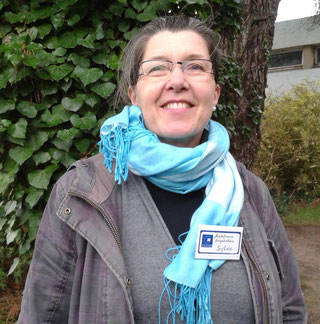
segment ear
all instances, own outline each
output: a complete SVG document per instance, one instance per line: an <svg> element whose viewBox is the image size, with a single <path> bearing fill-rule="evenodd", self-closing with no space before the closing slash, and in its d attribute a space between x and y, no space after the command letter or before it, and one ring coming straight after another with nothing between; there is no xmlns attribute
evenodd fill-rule
<svg viewBox="0 0 320 324"><path fill-rule="evenodd" d="M214 100L213 105L214 107L217 104L220 96L221 89L219 84L216 84L215 88L215 92L213 100Z"/></svg>
<svg viewBox="0 0 320 324"><path fill-rule="evenodd" d="M131 104L136 105L137 103L137 97L135 87L131 86L128 89L128 96L131 102Z"/></svg>

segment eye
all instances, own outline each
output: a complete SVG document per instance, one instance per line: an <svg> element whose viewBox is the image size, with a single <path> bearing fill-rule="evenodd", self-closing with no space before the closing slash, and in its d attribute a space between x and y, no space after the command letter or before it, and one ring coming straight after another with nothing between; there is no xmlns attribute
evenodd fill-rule
<svg viewBox="0 0 320 324"><path fill-rule="evenodd" d="M189 62L186 66L185 70L190 71L194 71L205 72L206 70L206 69L203 63L201 62Z"/></svg>
<svg viewBox="0 0 320 324"><path fill-rule="evenodd" d="M149 72L150 73L164 70L166 69L165 66L161 65L157 65L152 67L151 68Z"/></svg>
<svg viewBox="0 0 320 324"><path fill-rule="evenodd" d="M159 74L164 73L168 71L168 67L164 64L159 64L150 66L149 65L148 74Z"/></svg>

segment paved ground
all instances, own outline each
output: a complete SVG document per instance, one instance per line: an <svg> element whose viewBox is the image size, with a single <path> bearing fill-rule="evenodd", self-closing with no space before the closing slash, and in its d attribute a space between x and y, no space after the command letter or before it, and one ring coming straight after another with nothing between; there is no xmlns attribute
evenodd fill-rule
<svg viewBox="0 0 320 324"><path fill-rule="evenodd" d="M289 239L293 246L299 265L302 283L302 289L305 295L309 316L308 324L320 324L320 226L286 226L286 228Z"/></svg>

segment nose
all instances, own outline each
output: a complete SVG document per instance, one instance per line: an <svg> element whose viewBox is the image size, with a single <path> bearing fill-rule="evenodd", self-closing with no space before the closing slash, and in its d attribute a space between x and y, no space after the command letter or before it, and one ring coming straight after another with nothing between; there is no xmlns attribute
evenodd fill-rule
<svg viewBox="0 0 320 324"><path fill-rule="evenodd" d="M184 71L183 73L181 64L175 64L166 83L166 89L169 90L173 90L177 92L179 92L185 89L188 89L189 85L185 76Z"/></svg>

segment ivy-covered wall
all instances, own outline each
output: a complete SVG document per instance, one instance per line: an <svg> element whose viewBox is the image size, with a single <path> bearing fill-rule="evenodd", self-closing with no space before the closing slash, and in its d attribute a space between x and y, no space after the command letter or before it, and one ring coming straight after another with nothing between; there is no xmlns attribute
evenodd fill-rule
<svg viewBox="0 0 320 324"><path fill-rule="evenodd" d="M182 10L186 14L206 18L213 12L215 18L213 26L217 31L230 35L230 41L239 30L241 21L241 6L237 0L153 0L149 1L137 0L0 0L0 230L5 237L6 243L17 246L17 255L21 257L31 250L43 209L52 186L71 163L77 160L97 153L98 132L103 121L115 111L112 101L116 86L117 67L120 54L126 43L139 27L158 15L175 14ZM221 81L225 85L234 83L239 87L237 76L233 71L241 72L232 62L227 60ZM220 106L231 109L221 110L221 117L232 131L234 107L225 100ZM19 261L18 256L13 263L12 271Z"/></svg>

